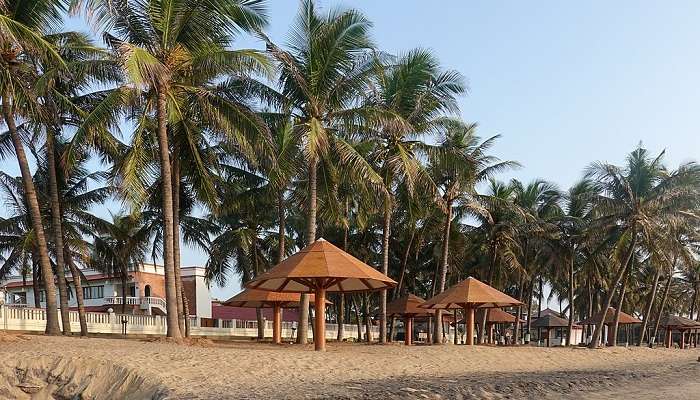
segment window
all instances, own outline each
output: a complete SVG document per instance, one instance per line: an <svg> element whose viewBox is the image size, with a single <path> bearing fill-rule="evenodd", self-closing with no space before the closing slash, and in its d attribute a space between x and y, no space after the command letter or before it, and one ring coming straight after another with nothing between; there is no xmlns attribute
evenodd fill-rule
<svg viewBox="0 0 700 400"><path fill-rule="evenodd" d="M46 294L44 290L41 290L40 293L40 302L45 302L46 300Z"/></svg>
<svg viewBox="0 0 700 400"><path fill-rule="evenodd" d="M102 298L105 296L103 294L104 286L89 286L87 287L83 287L83 295L84 299L97 299Z"/></svg>

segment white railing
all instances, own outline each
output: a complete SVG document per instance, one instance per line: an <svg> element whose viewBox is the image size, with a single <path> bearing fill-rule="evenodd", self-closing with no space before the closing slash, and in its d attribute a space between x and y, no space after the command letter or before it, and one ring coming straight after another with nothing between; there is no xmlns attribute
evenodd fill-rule
<svg viewBox="0 0 700 400"><path fill-rule="evenodd" d="M141 304L146 304L154 306L158 306L164 310L166 309L166 303L164 299L163 298L155 297L142 297L141 300Z"/></svg>
<svg viewBox="0 0 700 400"><path fill-rule="evenodd" d="M104 297L105 303L110 304L119 305L123 304L123 298L120 296L112 296L108 297ZM126 304L129 305L140 305L140 298L138 297L132 297L128 296L127 298L126 296Z"/></svg>
<svg viewBox="0 0 700 400"><path fill-rule="evenodd" d="M86 317L89 333L121 334L125 322L127 334L158 335L165 335L167 330L166 318L158 315L138 315L109 313L87 312ZM46 309L12 307L7 305L0 305L0 329L20 331L30 331L39 332L45 330L46 318ZM250 338L257 337L257 321L239 320L216 320L215 327L203 327L199 317L190 317L190 332L193 336L241 338L246 337ZM295 323L289 322L282 322L282 338L289 339L296 335ZM76 332L80 331L79 316L77 311L69 311L69 318L71 325L71 331ZM345 324L345 338L350 340L357 339L357 332L356 325ZM335 339L337 335L337 324L326 323L326 339ZM265 337L272 338L272 321L266 321L265 328ZM373 338L378 338L378 327L372 327ZM309 325L309 337L313 337L312 329ZM364 325L361 333L364 334Z"/></svg>

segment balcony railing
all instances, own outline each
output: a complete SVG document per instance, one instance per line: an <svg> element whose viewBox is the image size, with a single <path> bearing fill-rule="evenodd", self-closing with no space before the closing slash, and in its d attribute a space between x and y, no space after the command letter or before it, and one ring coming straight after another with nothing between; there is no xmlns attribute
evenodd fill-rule
<svg viewBox="0 0 700 400"><path fill-rule="evenodd" d="M164 311L166 310L166 303L164 299L157 297L138 297L126 296L126 305L138 305L143 308L147 308L149 306L160 308ZM105 303L110 304L117 305L121 305L124 299L120 296L111 296L109 297L105 297Z"/></svg>

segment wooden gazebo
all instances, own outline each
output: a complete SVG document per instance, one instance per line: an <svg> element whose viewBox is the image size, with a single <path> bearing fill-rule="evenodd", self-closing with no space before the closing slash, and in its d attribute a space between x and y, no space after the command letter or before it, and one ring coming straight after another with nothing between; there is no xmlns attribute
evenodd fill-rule
<svg viewBox="0 0 700 400"><path fill-rule="evenodd" d="M605 317L604 325L607 325L608 329L608 345L616 343L617 338L613 336L613 329L610 329L614 323L615 317L617 311L614 307L609 307ZM627 325L642 324L642 321L620 310L618 325ZM596 325L601 318L602 310L594 315L582 321L578 322L579 325Z"/></svg>
<svg viewBox="0 0 700 400"><path fill-rule="evenodd" d="M299 307L300 293L287 293L275 292L252 289L246 289L221 304L228 306L251 308L273 308L273 342L277 344L281 344L281 321L282 317L281 312L282 308L295 308ZM315 297L311 294L309 302L315 302Z"/></svg>
<svg viewBox="0 0 700 400"><path fill-rule="evenodd" d="M516 319L516 316L498 308L489 309L486 318L487 329L489 341L493 344L493 329L496 324L510 324L519 323L524 323L525 321L521 319ZM486 309L480 309L476 314L476 320L481 320L486 316L482 315L486 312ZM460 324L465 324L466 320L461 318L455 325Z"/></svg>
<svg viewBox="0 0 700 400"><path fill-rule="evenodd" d="M262 274L247 284L248 288L277 292L314 293L316 297L315 308L315 326L314 337L315 351L325 351L325 301L327 292L359 292L379 290L393 287L396 282L368 265L323 239L318 240L289 257L268 271Z"/></svg>
<svg viewBox="0 0 700 400"><path fill-rule="evenodd" d="M521 305L521 302L490 286L472 277L469 277L423 303L418 307L428 309L464 309L466 324L466 341L468 345L473 345L474 323L474 310L478 308L497 308Z"/></svg>
<svg viewBox="0 0 700 400"><path fill-rule="evenodd" d="M531 325L533 327L538 329L542 328L546 330L547 340L547 347L550 347L550 333L551 329L559 328L568 327L568 320L562 318L555 315L546 315L536 319Z"/></svg>
<svg viewBox="0 0 700 400"><path fill-rule="evenodd" d="M694 330L700 329L700 322L683 317L669 314L663 316L659 322L659 325L664 327L666 331L666 344L667 348L671 348L673 344L672 336L674 330L680 331L681 339L679 345L681 349L685 349L685 337L687 332Z"/></svg>
<svg viewBox="0 0 700 400"><path fill-rule="evenodd" d="M403 317L404 321L405 339L405 345L412 345L413 323L415 316L424 316L428 314L426 310L418 307L419 305L425 302L425 300L412 294L408 294L387 304L387 316L392 317Z"/></svg>

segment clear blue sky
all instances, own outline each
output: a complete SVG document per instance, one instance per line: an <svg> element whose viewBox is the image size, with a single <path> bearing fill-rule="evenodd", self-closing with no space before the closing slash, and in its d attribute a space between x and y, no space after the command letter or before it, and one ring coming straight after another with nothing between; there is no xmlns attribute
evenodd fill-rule
<svg viewBox="0 0 700 400"><path fill-rule="evenodd" d="M536 178L546 178L566 188L580 177L582 169L593 160L621 163L625 155L641 142L654 153L667 149L667 163L674 168L681 162L699 158L698 109L700 102L700 27L700 1L588 1L584 2L456 1L427 2L414 0L390 1L363 0L327 1L317 3L325 8L340 6L360 9L374 23L373 36L380 50L397 53L420 47L433 49L445 67L459 71L469 80L470 94L460 101L463 119L479 122L481 136L502 135L494 151L502 158L520 161L525 167L507 176L527 181ZM268 1L270 18L269 35L276 41L284 44L289 26L297 11L298 2L290 1ZM183 264L204 264L206 255L184 249ZM216 297L227 297L237 289L237 283L228 288L213 290ZM262 48L261 43L249 38L241 41L241 46ZM12 164L8 171L17 171L13 162L5 161L2 167Z"/></svg>

